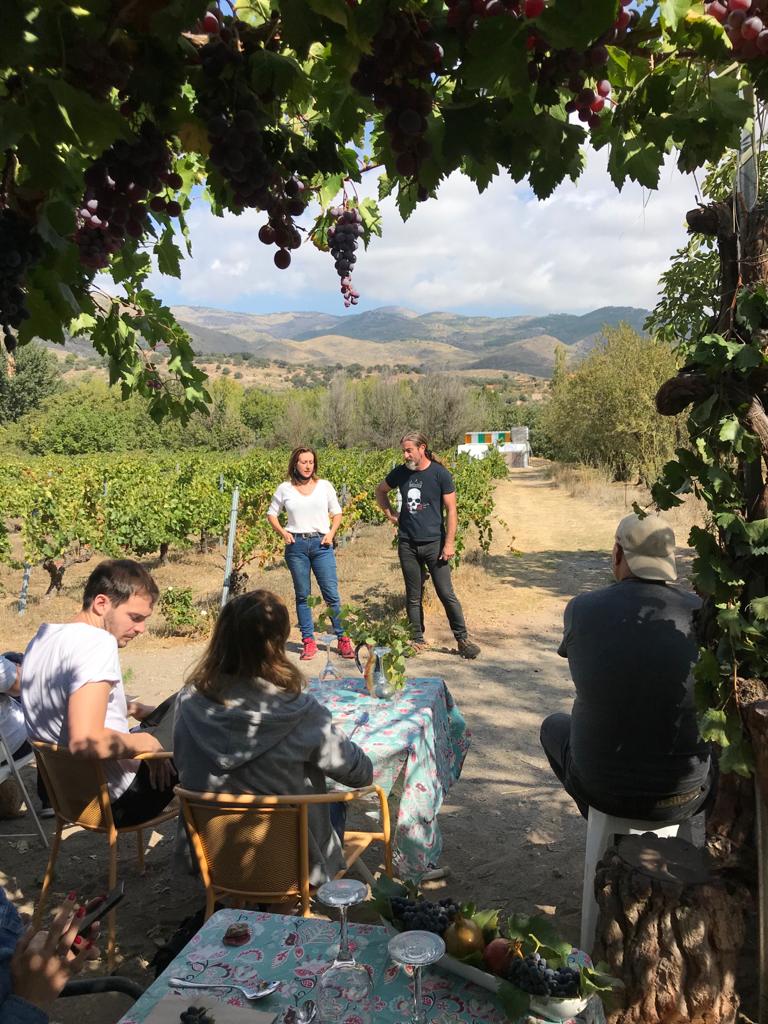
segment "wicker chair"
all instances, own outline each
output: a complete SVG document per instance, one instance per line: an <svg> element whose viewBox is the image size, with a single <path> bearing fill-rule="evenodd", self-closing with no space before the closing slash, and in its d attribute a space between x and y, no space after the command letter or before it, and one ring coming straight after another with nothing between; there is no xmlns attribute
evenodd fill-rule
<svg viewBox="0 0 768 1024"><path fill-rule="evenodd" d="M300 898L302 916L310 916L309 847L308 807L314 804L356 801L374 793L378 799L381 822L381 832L349 831L345 833L344 851L346 866L337 877L342 877L372 842L384 843L385 872L392 877L392 857L389 810L384 790L372 784L352 791L319 794L268 796L242 795L190 791L180 787L175 788L206 891L206 920L213 912L216 899L221 896L231 897L239 907L249 903L275 903Z"/></svg>
<svg viewBox="0 0 768 1024"><path fill-rule="evenodd" d="M117 844L119 835L129 832L137 833L137 853L140 873L144 873L144 851L143 832L178 816L178 806L174 805L155 817L139 824L119 828L115 825L102 760L75 756L65 747L38 741L33 741L38 766L50 798L56 817L56 830L35 915L36 922L40 919L54 875L54 871L64 827L71 825L106 834L109 850L108 892L117 884ZM110 970L114 960L116 910L112 910L107 916L108 928L107 961ZM136 755L132 760L168 759L172 757L171 752L154 752Z"/></svg>

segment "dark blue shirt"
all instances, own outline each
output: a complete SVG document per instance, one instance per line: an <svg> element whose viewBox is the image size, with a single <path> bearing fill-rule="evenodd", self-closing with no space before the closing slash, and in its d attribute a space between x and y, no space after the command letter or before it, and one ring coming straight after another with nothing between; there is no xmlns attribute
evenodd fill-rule
<svg viewBox="0 0 768 1024"><path fill-rule="evenodd" d="M399 515L399 537L422 543L439 540L444 536L443 519L443 495L456 492L454 482L449 471L441 464L433 461L425 470L411 470L405 465L398 466L387 475L386 482L390 488L399 488L402 503Z"/></svg>
<svg viewBox="0 0 768 1024"><path fill-rule="evenodd" d="M709 771L709 747L699 738L694 701L692 669L699 656L693 628L693 612L702 605L699 597L674 585L630 578L611 586L573 598L566 607L563 639L558 653L567 658L576 693L571 722L571 751L574 774L584 790L605 813L621 813L610 806L626 797L641 803L691 792L704 785Z"/></svg>

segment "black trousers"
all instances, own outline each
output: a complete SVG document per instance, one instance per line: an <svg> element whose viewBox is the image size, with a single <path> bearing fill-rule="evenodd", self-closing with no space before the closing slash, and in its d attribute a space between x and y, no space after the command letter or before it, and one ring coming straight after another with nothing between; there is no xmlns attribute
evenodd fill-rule
<svg viewBox="0 0 768 1024"><path fill-rule="evenodd" d="M444 543L443 539L425 542L418 542L401 537L398 544L398 555L405 583L407 612L412 638L416 641L424 641L423 591L428 573L432 578L436 593L444 608L452 631L456 640L464 640L467 636L467 630L461 606L452 586L450 564L439 557Z"/></svg>
<svg viewBox="0 0 768 1024"><path fill-rule="evenodd" d="M156 816L170 803L174 796L173 789L177 780L173 781L168 789L156 789L152 787L148 765L142 761L137 773L129 788L117 799L111 805L115 826L122 827L139 824Z"/></svg>
<svg viewBox="0 0 768 1024"><path fill-rule="evenodd" d="M656 804L650 800L639 801L634 797L623 798L620 793L600 794L587 794L575 772L571 755L571 716L563 713L556 713L547 717L542 723L540 731L540 741L553 772L576 804L582 816L587 819L590 806L612 816L634 818L660 823L672 821L680 821L690 817L709 806L715 795L718 772L716 763L713 758L709 776L704 786L689 800L680 804L671 804L665 801Z"/></svg>
<svg viewBox="0 0 768 1024"><path fill-rule="evenodd" d="M177 782L174 766L174 778L168 789L156 789L152 787L148 764L141 761L139 770L129 788L116 800L112 801L112 812L116 827L123 827L149 820L161 812L173 799L173 788ZM155 736L166 750L170 750L172 743L173 709L178 694L174 693L155 708L135 731L149 731Z"/></svg>

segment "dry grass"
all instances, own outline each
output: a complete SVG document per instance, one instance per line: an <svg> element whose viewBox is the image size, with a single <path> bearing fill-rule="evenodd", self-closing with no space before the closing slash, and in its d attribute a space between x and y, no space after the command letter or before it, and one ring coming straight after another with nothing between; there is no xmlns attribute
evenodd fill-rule
<svg viewBox="0 0 768 1024"><path fill-rule="evenodd" d="M631 512L635 502L642 508L652 509L652 502L649 489L639 483L618 482L612 479L612 474L607 470L582 465L551 462L546 465L546 473L556 485L563 488L571 497L584 498L593 503L617 509L617 518ZM691 527L695 525L706 527L709 522L708 512L705 504L697 499L693 494L685 495L681 506L663 512L675 531L679 546L686 546Z"/></svg>

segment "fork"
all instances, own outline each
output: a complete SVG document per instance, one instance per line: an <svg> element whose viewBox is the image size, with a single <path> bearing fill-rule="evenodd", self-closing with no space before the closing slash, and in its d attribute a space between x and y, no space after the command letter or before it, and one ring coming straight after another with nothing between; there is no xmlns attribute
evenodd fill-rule
<svg viewBox="0 0 768 1024"><path fill-rule="evenodd" d="M259 988L249 988L238 984L228 983L195 983L172 977L169 981L170 986L178 988L217 989L234 989L240 992L247 1001L255 1001L270 995L280 986L280 982L259 982Z"/></svg>

